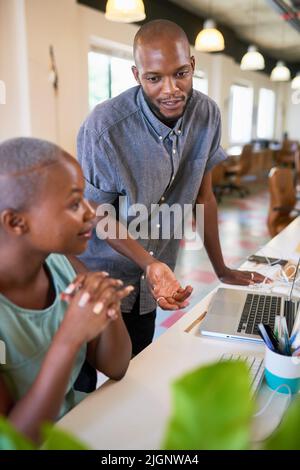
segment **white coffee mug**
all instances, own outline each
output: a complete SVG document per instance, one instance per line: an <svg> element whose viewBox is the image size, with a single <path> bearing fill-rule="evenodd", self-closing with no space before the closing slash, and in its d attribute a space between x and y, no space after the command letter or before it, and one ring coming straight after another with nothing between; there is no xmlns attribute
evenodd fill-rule
<svg viewBox="0 0 300 470"><path fill-rule="evenodd" d="M266 346L265 361L265 378L269 387L274 390L278 388L278 392L287 394L290 392L293 394L297 393L300 389L300 357L294 356L286 356L272 351Z"/></svg>

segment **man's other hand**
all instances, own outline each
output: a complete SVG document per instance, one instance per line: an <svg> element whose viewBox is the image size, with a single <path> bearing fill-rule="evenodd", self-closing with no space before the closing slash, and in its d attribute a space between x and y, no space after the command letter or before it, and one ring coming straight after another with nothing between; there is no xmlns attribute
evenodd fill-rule
<svg viewBox="0 0 300 470"><path fill-rule="evenodd" d="M272 281L271 279L267 278L259 273L255 272L247 271L243 271L227 268L222 274L218 276L223 283L235 285L251 285L264 282L267 283L271 283Z"/></svg>

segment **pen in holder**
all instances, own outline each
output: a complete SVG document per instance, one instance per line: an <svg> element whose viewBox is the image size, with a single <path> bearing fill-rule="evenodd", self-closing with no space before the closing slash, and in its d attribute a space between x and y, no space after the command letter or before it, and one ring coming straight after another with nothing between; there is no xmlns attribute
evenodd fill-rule
<svg viewBox="0 0 300 470"><path fill-rule="evenodd" d="M286 356L273 351L266 346L265 359L265 378L269 387L274 390L280 387L277 392L281 393L288 394L290 389L291 394L297 393L300 389L300 356ZM286 387L282 386L286 384Z"/></svg>

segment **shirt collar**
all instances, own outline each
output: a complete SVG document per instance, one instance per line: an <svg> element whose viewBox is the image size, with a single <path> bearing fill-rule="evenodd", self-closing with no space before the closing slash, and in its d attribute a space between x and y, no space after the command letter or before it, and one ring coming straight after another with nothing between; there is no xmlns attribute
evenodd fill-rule
<svg viewBox="0 0 300 470"><path fill-rule="evenodd" d="M182 134L182 124L183 118L181 117L176 123L174 129L169 127L159 120L152 111L149 106L144 97L141 86L137 96L137 101L140 108L144 116L147 120L158 136L159 140L163 140L171 134L172 132L179 136Z"/></svg>

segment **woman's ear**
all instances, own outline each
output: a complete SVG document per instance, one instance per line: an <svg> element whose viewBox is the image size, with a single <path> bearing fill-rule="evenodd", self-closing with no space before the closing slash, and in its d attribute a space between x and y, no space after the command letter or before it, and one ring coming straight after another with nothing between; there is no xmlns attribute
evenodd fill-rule
<svg viewBox="0 0 300 470"><path fill-rule="evenodd" d="M9 209L5 209L0 215L0 220L3 230L12 235L19 236L23 235L28 232L29 227L26 219L25 215L19 212Z"/></svg>

